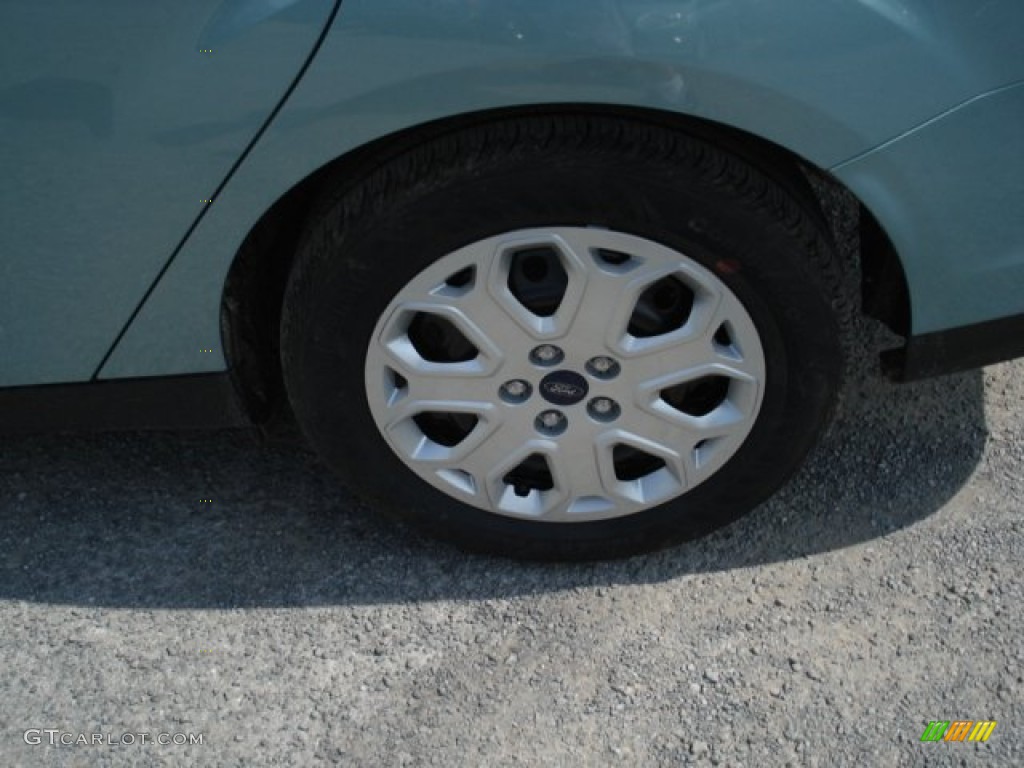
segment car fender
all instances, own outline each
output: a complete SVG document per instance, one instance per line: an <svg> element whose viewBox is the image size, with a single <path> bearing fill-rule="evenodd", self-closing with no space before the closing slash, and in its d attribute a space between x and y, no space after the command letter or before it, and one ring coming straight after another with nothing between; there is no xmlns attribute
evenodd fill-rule
<svg viewBox="0 0 1024 768"><path fill-rule="evenodd" d="M631 107L683 115L738 129L775 143L821 169L842 168L884 228L928 202L899 199L894 181L900 173L854 175L850 163L983 94L1010 86L1024 76L1017 31L1024 27L1024 7L1013 0L994 0L980 6L947 0L837 0L809 3L798 0L680 0L650 3L603 0L345 0L333 27L300 83L154 289L98 374L102 378L163 375L225 370L226 363L220 339L220 313L224 280L245 236L278 198L324 165L375 140L430 122L496 109L557 104ZM901 238L903 259L919 260L928 256Z"/></svg>

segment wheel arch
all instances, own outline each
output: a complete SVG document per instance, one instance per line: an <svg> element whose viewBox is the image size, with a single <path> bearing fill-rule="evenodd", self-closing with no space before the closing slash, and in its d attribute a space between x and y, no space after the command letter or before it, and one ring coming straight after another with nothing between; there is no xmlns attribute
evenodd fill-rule
<svg viewBox="0 0 1024 768"><path fill-rule="evenodd" d="M821 205L815 189L826 188L845 201L845 215L853 205L858 211L860 245L855 264L847 265L859 272L862 312L882 321L897 334L909 334L910 300L904 270L897 253L880 222L841 181L794 152L755 134L703 118L646 108L579 103L505 108L460 114L406 128L357 147L319 167L278 198L252 226L232 260L223 288L221 304L221 334L227 363L238 392L251 419L271 435L291 435L294 423L285 396L281 370L278 331L285 283L308 216L324 191L353 185L366 174L404 152L431 139L482 124L530 116L618 117L624 120L654 123L697 137L734 154L772 178L818 215L821 227L831 230L834 221Z"/></svg>

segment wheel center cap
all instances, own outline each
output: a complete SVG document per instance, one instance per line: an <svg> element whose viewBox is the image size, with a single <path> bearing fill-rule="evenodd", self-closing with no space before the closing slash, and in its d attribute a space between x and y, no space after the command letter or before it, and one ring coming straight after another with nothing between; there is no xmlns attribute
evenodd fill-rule
<svg viewBox="0 0 1024 768"><path fill-rule="evenodd" d="M551 373L544 377L540 383L539 390L544 399L555 405L564 406L569 406L579 403L587 396L589 389L587 382L584 377L574 371L560 370Z"/></svg>

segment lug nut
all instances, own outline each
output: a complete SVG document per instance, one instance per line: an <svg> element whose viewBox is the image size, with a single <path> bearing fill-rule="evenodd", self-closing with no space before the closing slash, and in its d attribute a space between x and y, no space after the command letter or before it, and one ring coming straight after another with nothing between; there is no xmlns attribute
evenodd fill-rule
<svg viewBox="0 0 1024 768"><path fill-rule="evenodd" d="M541 415L541 419L542 425L549 429L552 429L560 425L565 418L557 412L551 411Z"/></svg>
<svg viewBox="0 0 1024 768"><path fill-rule="evenodd" d="M599 397L591 400L588 404L588 412L594 420L605 421L612 421L620 415L621 409L619 405L612 399L605 397Z"/></svg>
<svg viewBox="0 0 1024 768"><path fill-rule="evenodd" d="M587 371L592 375L598 378L605 379L610 379L616 377L620 372L621 368L618 362L611 357L603 356L597 356L589 360L586 365Z"/></svg>
<svg viewBox="0 0 1024 768"><path fill-rule="evenodd" d="M544 344L533 349L530 355L531 360L536 364L546 366L550 366L558 364L564 357L564 353L559 347L549 344Z"/></svg>
<svg viewBox="0 0 1024 768"><path fill-rule="evenodd" d="M567 427L568 422L565 416L561 412L554 410L549 410L543 412L536 417L535 424L536 428L541 432L548 435L557 435L563 433Z"/></svg>
<svg viewBox="0 0 1024 768"><path fill-rule="evenodd" d="M500 389L500 395L506 402L515 403L523 402L530 397L532 389L530 384L523 380L515 379L517 380L511 380L503 384Z"/></svg>
<svg viewBox="0 0 1024 768"><path fill-rule="evenodd" d="M506 393L514 397L521 397L526 392L528 384L520 380L514 380L505 384L505 389Z"/></svg>

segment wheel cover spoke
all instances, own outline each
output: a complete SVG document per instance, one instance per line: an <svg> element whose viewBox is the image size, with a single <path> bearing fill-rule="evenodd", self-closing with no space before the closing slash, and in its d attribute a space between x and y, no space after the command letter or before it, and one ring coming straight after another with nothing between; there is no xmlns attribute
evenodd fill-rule
<svg viewBox="0 0 1024 768"><path fill-rule="evenodd" d="M721 469L747 439L759 412L765 388L765 360L757 328L738 298L714 273L679 252L643 238L597 228L563 227L512 232L475 243L442 258L415 278L397 295L379 321L367 354L365 374L368 400L375 423L400 459L422 479L456 499L495 514L554 523L583 522L635 514L685 493ZM557 351L548 367L534 352L545 344ZM591 364L593 360L612 367L607 377Z"/></svg>

